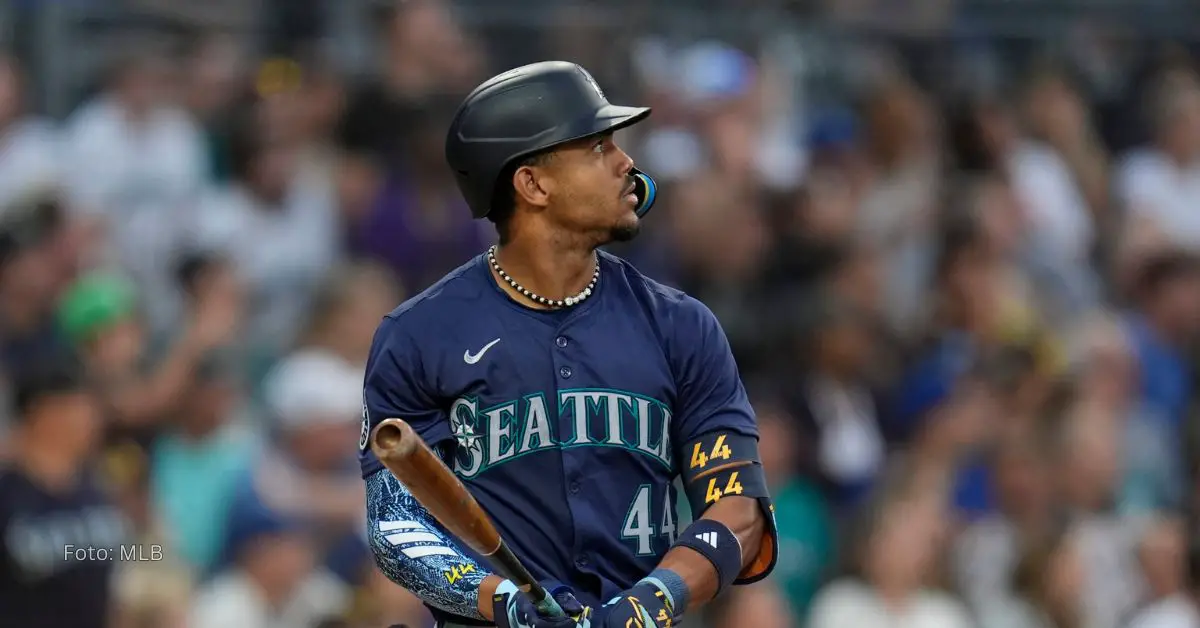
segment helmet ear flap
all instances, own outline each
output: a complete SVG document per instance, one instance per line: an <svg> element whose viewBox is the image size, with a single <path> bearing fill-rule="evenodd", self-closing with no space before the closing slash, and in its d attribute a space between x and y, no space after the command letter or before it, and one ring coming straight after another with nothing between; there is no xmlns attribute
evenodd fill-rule
<svg viewBox="0 0 1200 628"><path fill-rule="evenodd" d="M655 204L657 195L657 184L650 176L636 168L632 168L631 175L633 176L635 186L634 193L638 199L638 204L635 209L636 214L640 217L645 216Z"/></svg>

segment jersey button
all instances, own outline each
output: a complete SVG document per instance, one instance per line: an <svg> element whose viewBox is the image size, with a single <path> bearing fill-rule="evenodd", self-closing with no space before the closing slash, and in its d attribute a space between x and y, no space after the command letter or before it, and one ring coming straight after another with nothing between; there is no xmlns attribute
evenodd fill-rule
<svg viewBox="0 0 1200 628"><path fill-rule="evenodd" d="M572 494L576 494L580 492L580 484L577 482L572 482L569 487L569 489Z"/></svg>
<svg viewBox="0 0 1200 628"><path fill-rule="evenodd" d="M582 567L586 567L589 563L589 558L585 555L581 555L577 557L575 562L577 566Z"/></svg>
<svg viewBox="0 0 1200 628"><path fill-rule="evenodd" d="M558 336L555 341L558 347L563 348L567 346L568 342L567 338L563 336Z"/></svg>
<svg viewBox="0 0 1200 628"><path fill-rule="evenodd" d="M571 368L566 366L560 367L559 373L562 378L566 379L571 377L573 373Z"/></svg>

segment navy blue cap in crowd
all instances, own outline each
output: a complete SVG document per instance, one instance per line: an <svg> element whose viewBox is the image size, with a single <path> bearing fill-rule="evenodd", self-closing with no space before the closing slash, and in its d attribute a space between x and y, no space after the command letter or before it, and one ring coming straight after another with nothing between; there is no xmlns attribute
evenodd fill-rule
<svg viewBox="0 0 1200 628"><path fill-rule="evenodd" d="M635 168L631 171L635 181L635 188L634 193L637 197L639 201L635 211L639 217L643 217L648 213L655 203L657 195L657 186L654 180L647 174Z"/></svg>

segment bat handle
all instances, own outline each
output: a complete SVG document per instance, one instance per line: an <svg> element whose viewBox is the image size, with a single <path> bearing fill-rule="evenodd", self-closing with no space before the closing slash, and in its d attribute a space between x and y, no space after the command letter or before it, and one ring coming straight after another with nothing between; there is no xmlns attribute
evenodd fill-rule
<svg viewBox="0 0 1200 628"><path fill-rule="evenodd" d="M531 600L541 614L550 617L565 617L566 613L562 609L557 602L537 581L511 551L502 539L497 549L490 557L503 571L502 575L510 579L520 588L525 589Z"/></svg>

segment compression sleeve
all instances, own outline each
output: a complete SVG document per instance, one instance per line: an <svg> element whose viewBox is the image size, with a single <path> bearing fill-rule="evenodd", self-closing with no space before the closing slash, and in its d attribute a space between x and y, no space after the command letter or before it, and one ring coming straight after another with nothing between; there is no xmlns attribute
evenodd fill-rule
<svg viewBox="0 0 1200 628"><path fill-rule="evenodd" d="M488 573L479 560L448 533L392 474L385 470L375 473L367 479L367 489L369 524L369 542L377 565L388 578L412 593L428 605L459 617L482 620L477 604L479 585Z"/></svg>

